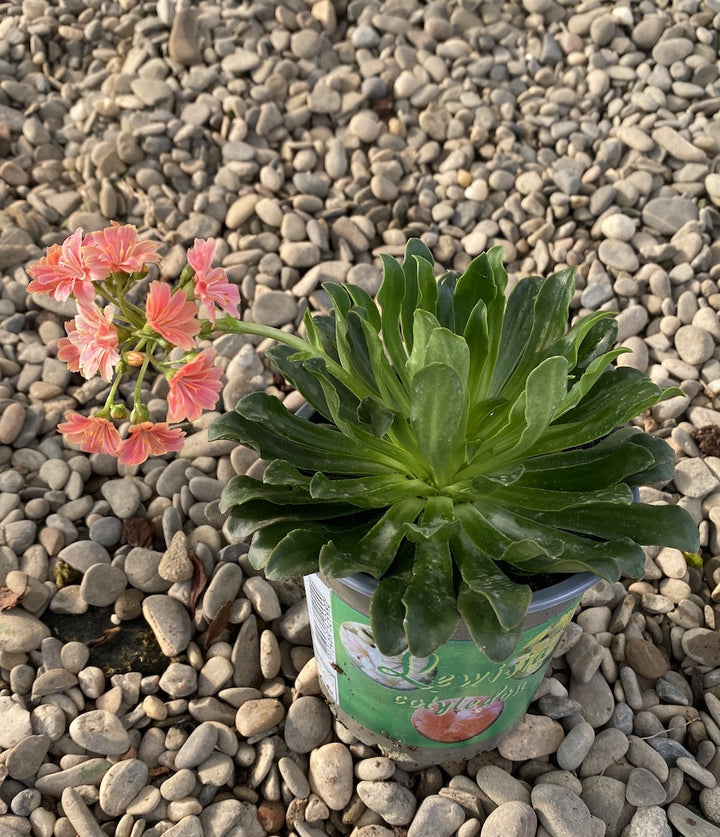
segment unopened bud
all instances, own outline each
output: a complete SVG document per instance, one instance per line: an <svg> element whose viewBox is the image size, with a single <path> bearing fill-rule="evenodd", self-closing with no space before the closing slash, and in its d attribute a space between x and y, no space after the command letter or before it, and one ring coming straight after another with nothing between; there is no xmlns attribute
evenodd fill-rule
<svg viewBox="0 0 720 837"><path fill-rule="evenodd" d="M142 352L134 351L129 351L124 354L124 358L126 362L129 366L136 367L140 367L144 361L145 356Z"/></svg>
<svg viewBox="0 0 720 837"><path fill-rule="evenodd" d="M110 413L112 419L121 420L125 419L127 416L127 410L125 406L121 404L116 404L112 406Z"/></svg>

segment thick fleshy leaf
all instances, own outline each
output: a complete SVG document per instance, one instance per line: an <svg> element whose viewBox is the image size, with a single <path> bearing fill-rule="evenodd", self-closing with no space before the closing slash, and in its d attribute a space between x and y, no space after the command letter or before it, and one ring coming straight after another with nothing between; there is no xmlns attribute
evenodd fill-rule
<svg viewBox="0 0 720 837"><path fill-rule="evenodd" d="M246 395L237 406L231 423L232 439L251 446L265 459L290 459L298 468L342 474L361 474L384 473L398 469L398 462L390 457L372 450L359 448L336 430L315 424L290 414L277 399L263 391ZM229 436L216 434L214 438L225 438ZM375 440L378 445L382 440Z"/></svg>
<svg viewBox="0 0 720 837"><path fill-rule="evenodd" d="M576 365L577 371L581 372L589 367L593 360L613 349L617 341L618 328L617 319L606 318L595 323L585 336L578 350L578 355Z"/></svg>
<svg viewBox="0 0 720 837"><path fill-rule="evenodd" d="M319 553L319 572L329 578L342 578L362 572L362 568L356 565L352 560L351 556L347 552L343 551L331 540L322 544Z"/></svg>
<svg viewBox="0 0 720 837"><path fill-rule="evenodd" d="M377 394L377 390L368 349L366 344L360 316L352 309L345 319L338 319L336 326L338 352L341 364L360 385L353 390L360 397L369 394Z"/></svg>
<svg viewBox="0 0 720 837"><path fill-rule="evenodd" d="M435 362L447 364L455 370L461 382L467 385L469 379L470 361L470 352L467 344L463 338L442 327L437 327L430 335L425 356L425 363L429 365Z"/></svg>
<svg viewBox="0 0 720 837"><path fill-rule="evenodd" d="M504 575L492 557L482 553L466 534L462 534L451 542L452 555L465 583L483 598L482 607L487 610L488 605L493 609L501 628L509 629L522 622L532 597L530 589L525 585L518 585Z"/></svg>
<svg viewBox="0 0 720 837"><path fill-rule="evenodd" d="M432 261L426 258L415 255L416 267L416 273L418 285L418 307L435 314L437 306L438 294L437 280L435 279Z"/></svg>
<svg viewBox="0 0 720 837"><path fill-rule="evenodd" d="M296 354L293 349L283 345L277 345L266 351L266 355L273 365L286 379L294 388L303 393L306 400L314 410L327 419L331 418L330 413L323 390L315 375L311 371L312 367L310 362L290 361L290 357ZM326 369L325 362L318 358L315 365L320 364ZM350 398L355 398L347 391Z"/></svg>
<svg viewBox="0 0 720 837"><path fill-rule="evenodd" d="M494 396L499 396L513 372L521 360L526 347L528 336L527 328L518 328L517 323L532 323L535 303L542 283L541 277L532 276L522 279L514 288L507 301L504 320L501 324L500 351L494 368L488 393Z"/></svg>
<svg viewBox="0 0 720 837"><path fill-rule="evenodd" d="M565 334L570 304L574 294L576 267L568 267L546 277L542 284L536 300L532 332L529 339L529 347L532 353L541 354Z"/></svg>
<svg viewBox="0 0 720 837"><path fill-rule="evenodd" d="M581 403L563 416L561 421L553 423L542 437L527 453L535 455L585 444L603 436L655 404L662 399L662 392L644 373L629 367L620 367L612 370L606 370L599 381Z"/></svg>
<svg viewBox="0 0 720 837"><path fill-rule="evenodd" d="M299 486L309 492L309 488L311 477L303 473L289 462L282 460L272 460L265 468L262 475L262 482L268 485Z"/></svg>
<svg viewBox="0 0 720 837"><path fill-rule="evenodd" d="M525 427L519 440L519 451L525 450L540 438L553 419L556 411L566 392L567 370L567 361L561 357L549 357L531 371L526 378L524 411Z"/></svg>
<svg viewBox="0 0 720 837"><path fill-rule="evenodd" d="M332 302L336 320L346 318L353 302L348 294L345 284L327 282L322 284L323 289L331 299Z"/></svg>
<svg viewBox="0 0 720 837"><path fill-rule="evenodd" d="M475 506L469 503L463 503L455 506L454 511L455 517L461 522L463 531L471 540L481 553L496 561L501 559L512 543L508 537L490 524ZM523 555L528 558L543 552L535 543L520 541L519 544L526 544L527 548Z"/></svg>
<svg viewBox="0 0 720 837"><path fill-rule="evenodd" d="M674 461L675 453L671 446L663 439L639 431L635 428L629 428L615 432L614 436L626 436L633 444L644 448L649 451L655 460L654 464L645 469L634 472L626 477L624 481L630 486L649 485L668 482L674 475Z"/></svg>
<svg viewBox="0 0 720 837"><path fill-rule="evenodd" d="M609 488L585 492L547 490L524 487L514 484L509 487L499 487L492 495L492 502L503 503L509 507L520 507L524 509L553 512L563 512L568 509L600 503L608 503L619 504L632 502L632 493L629 487L623 484ZM574 510L572 515L558 515L567 520L574 520Z"/></svg>
<svg viewBox="0 0 720 837"><path fill-rule="evenodd" d="M405 628L409 650L415 657L426 657L450 638L457 625L458 617L455 591L453 586L452 565L449 544L445 541L438 543L427 541L416 544L414 563L411 578L402 599L406 609Z"/></svg>
<svg viewBox="0 0 720 837"><path fill-rule="evenodd" d="M407 498L417 499L418 495L435 493L434 489L422 481L410 479L400 474L377 475L347 479L330 479L319 471L314 476L310 484L310 494L312 498L334 502L348 502L361 508L377 508L391 505Z"/></svg>
<svg viewBox="0 0 720 837"><path fill-rule="evenodd" d="M359 309L359 313L364 316L376 332L380 331L382 327L382 321L376 303L366 291L358 285L346 284L345 289L351 298L354 305Z"/></svg>
<svg viewBox="0 0 720 837"><path fill-rule="evenodd" d="M512 569L514 573L522 574L523 577L546 573L563 574L589 571L612 583L618 581L623 575L634 578L642 577L645 561L644 552L640 546L628 540L616 540L605 542L586 540L583 549L569 548L559 558L551 558L540 556L521 563L513 562Z"/></svg>
<svg viewBox="0 0 720 837"><path fill-rule="evenodd" d="M518 481L519 485L541 489L565 491L599 490L624 480L630 475L642 471L654 465L654 455L643 446L631 440L627 440L617 447L598 445L588 448L548 454L524 460L525 469Z"/></svg>
<svg viewBox="0 0 720 837"><path fill-rule="evenodd" d="M357 513L358 509L349 504L320 503L301 505L279 505L261 500L251 500L239 506L233 506L230 511L230 525L233 536L241 540L248 537L259 529L279 523L296 521L299 525L304 522L311 522L317 520L328 520L348 517Z"/></svg>
<svg viewBox="0 0 720 837"><path fill-rule="evenodd" d="M507 283L507 275L502 265L502 258L496 247L486 253L482 253L472 260L464 272L457 280L454 293L453 304L455 319L453 330L459 334L463 333L472 312L478 302L482 300L495 317L489 317L498 327L498 337L505 305L504 289Z"/></svg>
<svg viewBox="0 0 720 837"><path fill-rule="evenodd" d="M266 577L271 580L305 576L318 570L318 555L327 537L323 533L305 529L295 529L287 534L276 546L270 555L264 568Z"/></svg>
<svg viewBox="0 0 720 837"><path fill-rule="evenodd" d="M402 269L396 260L386 255L380 255L383 266L383 280L377 294L377 301L381 308L382 332L383 340L394 368L403 379L403 383L406 387L410 384L405 376L405 366L407 358L407 351L403 342L400 329L400 317L405 290L405 279Z"/></svg>
<svg viewBox="0 0 720 837"><path fill-rule="evenodd" d="M467 468L462 469L457 476L461 479L471 478L515 462L541 438L553 420L557 409L566 393L567 371L567 361L561 357L549 357L538 366L527 376L524 390L510 410L507 423L497 431L493 438L486 439L486 443L473 448L473 458Z"/></svg>
<svg viewBox="0 0 720 837"><path fill-rule="evenodd" d="M537 556L527 561L507 550L502 559L522 567L524 571L543 572L575 572L586 569L616 581L622 572L637 577L644 567L644 553L639 546L628 539L615 538L607 542L587 538L538 522L535 518L536 513L522 514L516 511L492 505L488 502L483 509L483 516L512 542L529 540L541 545L548 556ZM573 510L573 519L577 512Z"/></svg>
<svg viewBox="0 0 720 837"><path fill-rule="evenodd" d="M410 524L419 516L425 505L424 501L413 498L408 498L392 505L383 516L353 547L354 559L363 565L364 571L376 578L380 578L392 564L403 543L406 525Z"/></svg>
<svg viewBox="0 0 720 837"><path fill-rule="evenodd" d="M409 398L397 375L391 366L384 350L380 337L371 324L361 318L359 321L367 351L375 387L381 400L391 409L406 414L409 408Z"/></svg>
<svg viewBox="0 0 720 837"><path fill-rule="evenodd" d="M344 571L346 566L352 566L352 572L364 572L378 579L390 568L403 544L406 525L416 519L425 505L422 500L409 498L393 504L379 519L372 519L365 528L337 541L335 551L327 550L323 557L322 572L331 577L338 572L344 575L349 574Z"/></svg>
<svg viewBox="0 0 720 837"><path fill-rule="evenodd" d="M264 568L272 552L280 541L288 534L292 531L297 528L297 523L293 521L271 525L258 530L254 534L251 541L248 552L248 559L253 568L259 570Z"/></svg>
<svg viewBox="0 0 720 837"><path fill-rule="evenodd" d="M622 354L627 353L627 349L621 347L596 358L581 376L571 387L563 401L559 406L556 414L558 418L580 403L596 383L612 361Z"/></svg>
<svg viewBox="0 0 720 837"><path fill-rule="evenodd" d="M498 397L488 398L474 403L471 396L468 423L468 457L471 461L477 453L479 448L485 446L488 439L490 439L497 433L499 428L507 423L510 404L507 400Z"/></svg>
<svg viewBox="0 0 720 837"><path fill-rule="evenodd" d="M238 506L254 500L259 500L282 505L296 505L311 502L310 496L307 490L302 486L273 485L265 483L244 475L237 475L230 480L223 492L220 502L220 511L224 512L234 506Z"/></svg>
<svg viewBox="0 0 720 837"><path fill-rule="evenodd" d="M522 631L522 622L510 628L501 625L494 610L488 607L484 597L476 591L465 588L459 592L457 604L459 614L463 619L473 640L480 650L491 660L498 662L503 662L511 657L519 641Z"/></svg>
<svg viewBox="0 0 720 837"><path fill-rule="evenodd" d="M434 363L424 367L416 373L412 381L410 418L412 431L420 451L430 468L435 479L441 483L447 481L464 461L464 444L467 415L467 392L455 370L446 364Z"/></svg>
<svg viewBox="0 0 720 837"><path fill-rule="evenodd" d="M461 274L456 271L448 271L438 280L438 297L436 315L440 324L444 327L454 330L454 321L453 298L457 280Z"/></svg>
<svg viewBox="0 0 720 837"><path fill-rule="evenodd" d="M413 329L414 338L413 343L413 348L408 357L405 367L408 380L411 381L415 373L426 365L426 354L431 335L437 329L441 327L436 317L432 313L419 308L414 314Z"/></svg>
<svg viewBox="0 0 720 837"><path fill-rule="evenodd" d="M372 633L379 651L386 656L392 656L402 653L407 647L407 640L404 627L405 607L402 599L410 579L410 573L402 575L386 576L380 580L372 595L370 602L370 614Z"/></svg>
<svg viewBox="0 0 720 837"><path fill-rule="evenodd" d="M419 309L420 293L417 271L418 265L417 255L422 259L427 259L428 251L424 244L418 239L412 239L407 242L404 259L401 266L404 277L404 293L401 304L400 313L402 332L407 351L411 352L414 344L413 321L415 311ZM432 257L428 260L432 265Z"/></svg>
<svg viewBox="0 0 720 837"><path fill-rule="evenodd" d="M684 509L677 506L660 506L640 504L621 505L600 502L591 505L574 508L571 516L555 512L539 512L534 515L535 519L545 524L600 538L627 537L642 545L663 545L691 552L699 550L699 537L697 527Z"/></svg>
<svg viewBox="0 0 720 837"><path fill-rule="evenodd" d="M483 400L487 392L492 374L492 362L488 355L490 337L488 331L488 316L487 307L484 301L480 300L472 310L468 319L463 333L463 337L468 347L470 362L468 377L468 386L471 407ZM477 428L473 426L470 432L477 432Z"/></svg>
<svg viewBox="0 0 720 837"><path fill-rule="evenodd" d="M554 354L560 354L567 359L571 370L575 369L578 365L581 350L584 344L588 341L593 330L600 321L609 319L616 316L616 312L608 311L597 311L579 318L572 326L555 341L550 350ZM578 371L578 376L586 369L589 364L587 360L587 345L585 359Z"/></svg>
<svg viewBox="0 0 720 837"><path fill-rule="evenodd" d="M371 426L374 434L379 438L384 437L394 422L396 414L378 399L373 397L365 397L359 404L357 410L358 421L364 424Z"/></svg>

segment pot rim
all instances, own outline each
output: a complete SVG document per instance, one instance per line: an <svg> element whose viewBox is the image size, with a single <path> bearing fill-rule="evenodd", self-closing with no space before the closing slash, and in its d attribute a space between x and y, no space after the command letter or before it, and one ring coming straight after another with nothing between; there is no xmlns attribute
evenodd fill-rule
<svg viewBox="0 0 720 837"><path fill-rule="evenodd" d="M534 592L527 613L535 613L556 606L562 605L570 598L588 589L601 579L591 572L579 572L571 575L567 578L548 587ZM377 583L376 579L364 572L349 576L333 579L334 582L345 585L355 592L370 598Z"/></svg>

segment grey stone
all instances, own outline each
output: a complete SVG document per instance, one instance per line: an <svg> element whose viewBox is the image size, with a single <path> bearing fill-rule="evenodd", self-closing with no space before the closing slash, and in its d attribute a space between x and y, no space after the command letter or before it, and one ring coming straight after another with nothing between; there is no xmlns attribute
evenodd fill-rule
<svg viewBox="0 0 720 837"><path fill-rule="evenodd" d="M132 478L125 478L121 480L109 480L102 483L101 492L110 505L113 514L121 520L130 518L136 513L141 503L140 491Z"/></svg>
<svg viewBox="0 0 720 837"><path fill-rule="evenodd" d="M297 753L307 753L324 742L330 730L331 718L329 711L324 701L318 698L310 696L301 696L290 705L287 712L284 729L285 742L290 750Z"/></svg>
<svg viewBox="0 0 720 837"><path fill-rule="evenodd" d="M329 809L338 811L344 809L351 799L353 792L353 763L352 756L348 748L340 742L331 742L313 750L310 755L308 777L311 789L315 793L322 799Z"/></svg>
<svg viewBox="0 0 720 837"><path fill-rule="evenodd" d="M539 822L554 837L576 837L580 834L591 834L591 815L587 806L575 793L559 785L547 784L541 784L534 787L531 793L531 801Z"/></svg>
<svg viewBox="0 0 720 837"><path fill-rule="evenodd" d="M153 631L163 653L170 657L177 655L186 649L192 636L192 624L187 611L183 605L177 600L165 595L151 595L143 599L142 610L143 615Z"/></svg>
<svg viewBox="0 0 720 837"><path fill-rule="evenodd" d="M430 795L422 800L408 829L407 837L451 837L465 821L465 812L462 807L452 800L438 795Z"/></svg>
<svg viewBox="0 0 720 837"><path fill-rule="evenodd" d="M684 837L720 837L720 828L703 819L686 807L677 803L671 803L667 809L667 816L670 823Z"/></svg>
<svg viewBox="0 0 720 837"><path fill-rule="evenodd" d="M91 752L106 755L118 755L126 752L130 745L130 737L117 716L106 710L96 709L84 713L73 720L69 727L69 734L73 741Z"/></svg>
<svg viewBox="0 0 720 837"><path fill-rule="evenodd" d="M99 804L103 811L110 816L121 816L129 804L148 783L149 772L146 763L136 758L130 758L118 762L110 767L101 780L99 791Z"/></svg>
<svg viewBox="0 0 720 837"><path fill-rule="evenodd" d="M356 789L358 795L367 807L379 814L389 825L396 826L406 825L411 822L416 810L417 802L414 795L409 790L394 782L364 781L358 782Z"/></svg>
<svg viewBox="0 0 720 837"><path fill-rule="evenodd" d="M80 596L90 605L101 607L112 605L127 586L127 578L124 572L116 566L103 564L95 564L88 569L84 575L80 587Z"/></svg>
<svg viewBox="0 0 720 837"><path fill-rule="evenodd" d="M649 200L642 209L642 217L643 223L661 233L674 234L687 222L698 218L697 206L691 200L679 197L660 197Z"/></svg>

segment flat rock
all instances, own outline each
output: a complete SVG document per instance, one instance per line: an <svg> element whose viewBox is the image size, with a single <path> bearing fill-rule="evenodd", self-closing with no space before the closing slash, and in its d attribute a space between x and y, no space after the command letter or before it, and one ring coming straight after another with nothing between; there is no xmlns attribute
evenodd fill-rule
<svg viewBox="0 0 720 837"><path fill-rule="evenodd" d="M544 716L526 714L518 726L498 744L498 750L503 757L515 761L522 761L555 753L564 737L563 727L557 722Z"/></svg>
<svg viewBox="0 0 720 837"><path fill-rule="evenodd" d="M284 729L284 735L285 741L290 750L297 753L308 753L323 742L329 733L331 725L331 717L325 701L311 696L301 696L291 704L287 712Z"/></svg>
<svg viewBox="0 0 720 837"><path fill-rule="evenodd" d="M142 603L142 613L152 630L163 653L169 657L175 656L186 649L192 636L192 625L187 611L183 605L177 600L165 595L152 595L146 597Z"/></svg>
<svg viewBox="0 0 720 837"><path fill-rule="evenodd" d="M325 803L329 809L340 811L349 803L353 793L353 762L351 753L345 745L340 742L331 742L312 751L310 755L308 777L312 791L318 795Z"/></svg>
<svg viewBox="0 0 720 837"><path fill-rule="evenodd" d="M4 720L0 727L0 747L7 749L12 748L22 741L33 732L30 713L21 703L9 696L0 696L0 716Z"/></svg>
<svg viewBox="0 0 720 837"><path fill-rule="evenodd" d="M482 837L520 837L535 837L537 829L537 814L529 804L517 801L512 801L504 803L491 812L485 820L482 829ZM432 837L432 831L427 831L427 837ZM410 830L407 837L412 837Z"/></svg>
<svg viewBox="0 0 720 837"><path fill-rule="evenodd" d="M407 837L451 837L465 821L465 812L462 807L451 799L438 795L431 795L423 799L414 816L407 832ZM522 837L522 833L512 829L503 833L508 834L512 833ZM483 828L487 829L487 820ZM525 806L531 810L530 805Z"/></svg>
<svg viewBox="0 0 720 837"><path fill-rule="evenodd" d="M126 752L130 745L130 738L120 719L114 714L106 710L96 709L84 713L73 720L70 725L68 731L73 741L90 752L106 755L119 755Z"/></svg>
<svg viewBox="0 0 720 837"><path fill-rule="evenodd" d="M683 805L676 803L672 803L668 806L667 813L668 820L682 837L720 837L720 828L699 816Z"/></svg>
<svg viewBox="0 0 720 837"><path fill-rule="evenodd" d="M99 804L103 811L110 816L121 816L128 805L146 785L148 781L149 773L147 765L138 759L133 758L120 761L112 765L102 779L99 790Z"/></svg>
<svg viewBox="0 0 720 837"><path fill-rule="evenodd" d="M689 199L678 196L679 197L660 197L649 200L642 209L642 217L643 223L660 233L674 235L686 222L698 219L698 210L696 204Z"/></svg>
<svg viewBox="0 0 720 837"><path fill-rule="evenodd" d="M41 641L50 635L50 629L38 619L30 614L18 609L0 612L0 651L12 653L19 653L31 651L40 647Z"/></svg>
<svg viewBox="0 0 720 837"><path fill-rule="evenodd" d="M356 788L358 795L367 807L379 814L389 825L396 826L406 825L410 823L416 810L417 801L411 791L394 782L372 781L359 781Z"/></svg>
<svg viewBox="0 0 720 837"><path fill-rule="evenodd" d="M531 793L531 801L539 822L554 837L576 837L580 835L592 833L591 828L591 813L587 806L578 795L567 789L558 785L548 784L541 784L534 787Z"/></svg>
<svg viewBox="0 0 720 837"><path fill-rule="evenodd" d="M625 648L625 654L626 660L633 670L641 676L652 680L656 680L664 675L670 666L665 656L658 648L648 641L637 638L631 638L626 641Z"/></svg>
<svg viewBox="0 0 720 837"><path fill-rule="evenodd" d="M579 683L572 679L568 693L570 698L581 704L583 718L594 728L602 727L610 718L615 706L614 698L609 686L602 674L598 671L592 677L588 683Z"/></svg>

